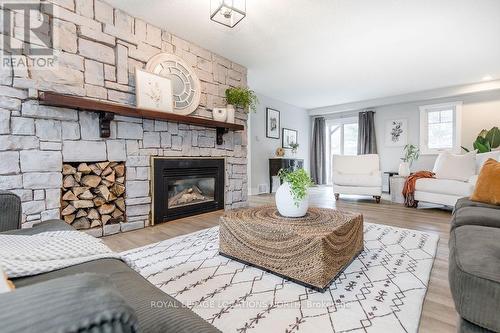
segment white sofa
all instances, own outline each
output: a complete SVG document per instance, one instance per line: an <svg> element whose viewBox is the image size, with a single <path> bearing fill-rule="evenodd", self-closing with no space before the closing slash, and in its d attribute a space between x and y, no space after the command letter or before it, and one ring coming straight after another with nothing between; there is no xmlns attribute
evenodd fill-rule
<svg viewBox="0 0 500 333"><path fill-rule="evenodd" d="M332 171L333 191L337 201L340 194L348 194L373 196L378 204L379 203L382 191L382 174L380 168L380 162L378 154L370 154L366 155L351 156L333 155Z"/></svg>
<svg viewBox="0 0 500 333"><path fill-rule="evenodd" d="M481 168L485 161L490 157L500 161L500 151L480 154L475 155L473 165L467 166L468 161L458 159L456 157L451 156L451 160L446 161L444 166L442 159L446 157L442 153L437 159L433 170L436 174L436 178L431 178L419 179L416 183L414 196L416 201L425 202L453 207L459 198L468 197L472 194Z"/></svg>

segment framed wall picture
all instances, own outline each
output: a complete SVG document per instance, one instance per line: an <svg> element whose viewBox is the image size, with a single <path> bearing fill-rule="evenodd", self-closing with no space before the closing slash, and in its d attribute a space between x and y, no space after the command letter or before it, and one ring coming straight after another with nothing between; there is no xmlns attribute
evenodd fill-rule
<svg viewBox="0 0 500 333"><path fill-rule="evenodd" d="M269 108L266 108L266 137L271 138L279 139L280 137L280 111Z"/></svg>
<svg viewBox="0 0 500 333"><path fill-rule="evenodd" d="M297 143L298 137L297 139L298 132L295 130L284 128L283 127L282 146L283 148L288 149L293 149L292 145Z"/></svg>
<svg viewBox="0 0 500 333"><path fill-rule="evenodd" d="M403 146L407 144L408 134L408 119L397 119L395 120L387 120L385 128L385 142L386 146L392 147Z"/></svg>
<svg viewBox="0 0 500 333"><path fill-rule="evenodd" d="M174 112L174 108L172 88L172 83L170 79L146 71L138 68L136 68L136 103L138 108L142 108L152 110L166 112Z"/></svg>

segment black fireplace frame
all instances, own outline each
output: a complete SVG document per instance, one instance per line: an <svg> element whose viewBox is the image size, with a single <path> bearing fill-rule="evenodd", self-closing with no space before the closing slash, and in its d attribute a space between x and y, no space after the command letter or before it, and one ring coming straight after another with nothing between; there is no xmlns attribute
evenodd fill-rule
<svg viewBox="0 0 500 333"><path fill-rule="evenodd" d="M169 158L155 157L153 160L153 179L151 180L153 191L153 223L158 224L181 218L213 211L224 209L225 179L225 159L221 158L208 159L198 158ZM169 208L167 200L168 196L168 181L172 179L187 178L196 178L198 177L215 177L214 201L199 203L181 207Z"/></svg>

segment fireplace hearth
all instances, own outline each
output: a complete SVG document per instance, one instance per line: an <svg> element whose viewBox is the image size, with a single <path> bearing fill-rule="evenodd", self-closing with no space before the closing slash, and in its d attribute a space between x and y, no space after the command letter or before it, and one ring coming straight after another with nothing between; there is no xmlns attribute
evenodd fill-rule
<svg viewBox="0 0 500 333"><path fill-rule="evenodd" d="M194 215L217 210L224 209L224 191L225 163L224 159L190 159L184 158L180 159L164 158L158 157L153 159L153 164L154 168L152 181L153 187L153 220L155 224Z"/></svg>

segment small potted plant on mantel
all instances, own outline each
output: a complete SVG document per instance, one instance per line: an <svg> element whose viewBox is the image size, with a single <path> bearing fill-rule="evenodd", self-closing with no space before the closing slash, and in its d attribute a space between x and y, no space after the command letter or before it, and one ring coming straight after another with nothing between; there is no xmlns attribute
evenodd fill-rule
<svg viewBox="0 0 500 333"><path fill-rule="evenodd" d="M278 175L283 182L278 189L275 196L276 205L280 214L285 217L300 217L305 216L309 207L309 195L308 190L312 185L313 183L311 179L304 169L298 169L294 171L289 171L281 168Z"/></svg>
<svg viewBox="0 0 500 333"><path fill-rule="evenodd" d="M412 144L406 144L403 149L404 157L400 159L403 161L400 163L398 172L399 176L406 177L407 177L411 174L410 168L413 162L419 159L420 151L418 147Z"/></svg>
<svg viewBox="0 0 500 333"><path fill-rule="evenodd" d="M235 107L243 109L246 112L253 111L251 112L256 112L257 102L258 104L258 99L254 91L247 88L239 87L229 88L225 91L227 106L227 122L234 123L235 119Z"/></svg>

